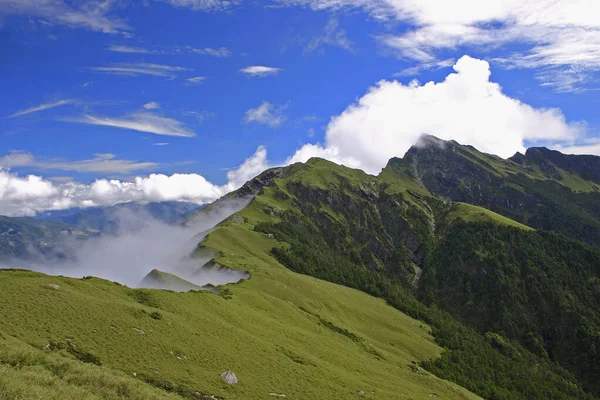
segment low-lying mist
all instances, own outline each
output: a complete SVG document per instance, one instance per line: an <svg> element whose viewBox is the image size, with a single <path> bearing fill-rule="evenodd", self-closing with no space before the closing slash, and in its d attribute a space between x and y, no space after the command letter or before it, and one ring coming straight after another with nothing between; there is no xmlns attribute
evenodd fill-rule
<svg viewBox="0 0 600 400"><path fill-rule="evenodd" d="M249 276L245 272L232 270L217 266L202 267L211 260L212 256L190 258L198 245L217 224L247 205L248 200L235 199L219 202L191 218L185 225L170 225L156 220L146 213L123 210L117 216L117 228L115 233L97 236L84 240L67 237L55 246L54 254L62 254L62 257L50 257L46 255L24 260L13 260L0 266L0 268L17 268L28 269L52 275L60 275L77 278L92 276L118 282L131 287L138 287L145 276L154 269L175 275L199 286L210 284L217 285L236 282Z"/></svg>

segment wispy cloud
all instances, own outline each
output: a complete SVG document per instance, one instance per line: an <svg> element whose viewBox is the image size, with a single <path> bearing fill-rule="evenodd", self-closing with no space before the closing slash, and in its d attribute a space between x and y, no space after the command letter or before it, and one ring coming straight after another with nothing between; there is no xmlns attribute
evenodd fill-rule
<svg viewBox="0 0 600 400"><path fill-rule="evenodd" d="M308 53L323 49L326 46L335 46L351 52L354 51L354 44L347 36L345 30L339 28L339 21L333 16L328 22L322 35L314 36L304 48L304 52Z"/></svg>
<svg viewBox="0 0 600 400"><path fill-rule="evenodd" d="M209 47L201 48L196 48L191 46L179 47L181 46L169 47L150 48L126 45L118 45L114 44L107 47L106 50L119 53L142 54L153 54L157 55L164 54L174 55L193 54L206 55L219 58L225 58L231 56L231 51L225 47L221 47L217 49Z"/></svg>
<svg viewBox="0 0 600 400"><path fill-rule="evenodd" d="M89 69L95 72L104 74L121 75L132 76L147 75L174 78L177 76L176 72L187 71L191 69L178 66L174 66L149 63L116 63L109 66L89 67Z"/></svg>
<svg viewBox="0 0 600 400"><path fill-rule="evenodd" d="M241 72L248 76L257 77L264 77L268 76L275 75L282 71L282 69L273 67L263 66L249 66L244 68L240 69L240 73Z"/></svg>
<svg viewBox="0 0 600 400"><path fill-rule="evenodd" d="M239 0L161 0L170 4L177 7L184 7L189 8L195 11L222 11L226 10L240 2Z"/></svg>
<svg viewBox="0 0 600 400"><path fill-rule="evenodd" d="M150 50L145 48L129 46L121 45L111 45L106 48L109 51L123 53L146 54L158 54L159 52L155 50Z"/></svg>
<svg viewBox="0 0 600 400"><path fill-rule="evenodd" d="M203 81L207 78L202 76L198 76L196 77L192 77L185 80L191 84L199 84L203 82Z"/></svg>
<svg viewBox="0 0 600 400"><path fill-rule="evenodd" d="M280 126L287 119L283 112L286 106L275 106L265 100L262 104L255 108L252 108L246 111L244 121L246 124L254 122L267 125L274 128Z"/></svg>
<svg viewBox="0 0 600 400"><path fill-rule="evenodd" d="M54 102L41 104L36 106L24 109L17 112L9 116L8 118L13 118L33 113L61 106L74 103L75 101L71 99L64 99Z"/></svg>
<svg viewBox="0 0 600 400"><path fill-rule="evenodd" d="M215 117L217 115L213 112L205 111L185 111L184 110L183 115L189 116L193 116L199 121L197 122L202 122L207 119Z"/></svg>
<svg viewBox="0 0 600 400"><path fill-rule="evenodd" d="M443 60L430 62L425 62L412 67L407 68L396 73L392 76L399 77L405 77L419 75L423 71L436 70L438 69L450 67L454 65L455 61L454 59L447 59Z"/></svg>
<svg viewBox="0 0 600 400"><path fill-rule="evenodd" d="M38 159L30 153L20 152L12 152L7 155L0 158L0 167L6 168L29 167L44 170L56 170L80 172L109 173L116 173L125 174L140 171L148 171L156 169L160 164L152 162L140 162L129 160L116 159L116 155L108 153L102 153L94 154L94 158L74 161L68 161L57 159Z"/></svg>
<svg viewBox="0 0 600 400"><path fill-rule="evenodd" d="M167 142L157 142L152 144L155 146L165 146L170 144Z"/></svg>
<svg viewBox="0 0 600 400"><path fill-rule="evenodd" d="M81 28L99 32L114 34L129 30L132 28L121 19L112 14L113 8L115 1L111 0L90 0L83 2L69 2L62 0L0 0L0 14L9 15L21 15L30 17L41 18L39 21L43 23L68 26L74 28Z"/></svg>
<svg viewBox="0 0 600 400"><path fill-rule="evenodd" d="M400 0L275 0L283 6L306 6L316 10L340 11L354 8L363 10L379 21L401 21L405 26L401 33L382 35L377 38L383 46L401 58L425 63L436 62L441 52L458 51L463 54L473 48L486 51L494 50L503 52L506 65L544 70L540 77L543 83L558 91L571 91L589 87L590 79L582 78L581 71L585 70L586 77L600 74L600 17L600 1L549 0L523 1L489 0L477 3L470 0L440 1ZM570 75L565 81L563 71ZM520 50L513 54L515 48Z"/></svg>
<svg viewBox="0 0 600 400"><path fill-rule="evenodd" d="M187 128L184 123L171 118L165 117L148 112L136 112L122 118L102 117L98 117L89 115L85 115L80 118L72 119L67 119L68 122L74 122L132 130L160 135L186 137L192 137L196 134Z"/></svg>
<svg viewBox="0 0 600 400"><path fill-rule="evenodd" d="M228 48L224 47L218 48L220 49L208 48L210 47L200 49L191 47L188 46L187 49L192 52L198 54L204 55L208 55L219 58L225 58L231 56L231 52Z"/></svg>

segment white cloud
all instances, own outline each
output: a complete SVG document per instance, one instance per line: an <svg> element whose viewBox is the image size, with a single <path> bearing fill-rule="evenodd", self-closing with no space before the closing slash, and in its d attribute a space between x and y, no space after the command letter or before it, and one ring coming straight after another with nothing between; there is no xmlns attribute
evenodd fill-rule
<svg viewBox="0 0 600 400"><path fill-rule="evenodd" d="M409 24L410 28L402 34L380 36L383 45L395 50L400 57L425 62L434 62L441 50L456 49L466 45L492 48L514 43L524 48L523 52L505 57L505 61L519 67L530 68L550 67L560 70L575 67L592 72L600 72L600 17L600 2L593 0L539 0L533 1L511 0L456 0L451 2L442 0L278 0L282 4L307 6L317 10L339 10L359 8L381 21L398 20Z"/></svg>
<svg viewBox="0 0 600 400"><path fill-rule="evenodd" d="M246 124L254 122L267 125L274 128L279 126L287 119L283 114L284 106L275 106L265 100L262 104L255 108L252 108L246 111L244 121Z"/></svg>
<svg viewBox="0 0 600 400"><path fill-rule="evenodd" d="M36 106L24 109L17 112L9 116L8 118L13 118L33 113L53 108L74 103L74 100L70 99L64 99L54 102L41 104Z"/></svg>
<svg viewBox="0 0 600 400"><path fill-rule="evenodd" d="M85 115L81 118L65 120L69 122L75 122L94 125L106 126L156 134L161 135L187 137L192 137L196 134L187 128L183 123L174 119L161 116L148 112L136 112L121 118L101 117L97 117L89 115Z"/></svg>
<svg viewBox="0 0 600 400"><path fill-rule="evenodd" d="M336 46L348 51L353 51L353 43L347 36L345 30L339 28L339 21L333 16L328 22L322 35L313 37L304 48L304 52L308 53L322 49L325 45Z"/></svg>
<svg viewBox="0 0 600 400"><path fill-rule="evenodd" d="M231 51L225 47L222 47L218 49L210 48L206 48L200 49L191 47L187 47L187 49L194 53L204 55L208 55L219 58L225 58L231 56Z"/></svg>
<svg viewBox="0 0 600 400"><path fill-rule="evenodd" d="M153 50L150 50L145 48L129 46L121 45L111 45L106 49L113 52L127 53L140 54L156 54L157 52Z"/></svg>
<svg viewBox="0 0 600 400"><path fill-rule="evenodd" d="M202 76L198 76L196 77L192 77L185 80L191 84L199 84L206 80L206 77Z"/></svg>
<svg viewBox="0 0 600 400"><path fill-rule="evenodd" d="M56 170L82 172L109 173L115 173L124 174L139 171L148 171L157 168L159 164L152 162L139 162L128 160L117 159L114 154L94 154L94 158L85 160L73 161L68 161L52 159L47 159L37 160L31 153L17 152L12 152L5 156L0 158L0 168L8 169L18 167L32 167L44 170Z"/></svg>
<svg viewBox="0 0 600 400"><path fill-rule="evenodd" d="M283 69L273 67L263 66L249 66L244 68L240 69L240 73L241 72L248 76L264 77L278 74Z"/></svg>
<svg viewBox="0 0 600 400"><path fill-rule="evenodd" d="M259 147L254 155L246 160L240 167L228 173L228 182L223 185L216 185L206 180L203 176L196 174L176 174L169 176L155 173L145 177L140 177L127 181L100 179L90 184L85 184L74 182L57 182L34 175L22 177L10 172L0 170L0 215L32 215L39 211L65 209L75 207L83 207L106 206L124 202L137 201L187 201L203 204L213 201L239 187L248 179L267 168L266 151L263 147Z"/></svg>
<svg viewBox="0 0 600 400"><path fill-rule="evenodd" d="M174 6L179 7L184 7L189 8L196 11L222 11L227 9L234 5L240 2L236 0L161 0L168 3Z"/></svg>
<svg viewBox="0 0 600 400"><path fill-rule="evenodd" d="M125 45L111 45L106 48L106 50L114 52L136 54L169 54L173 55L182 54L194 54L207 55L219 58L225 58L231 56L231 52L227 47L222 47L217 49L208 47L204 48L195 48L190 46L182 47L177 46L173 47L149 48Z"/></svg>
<svg viewBox="0 0 600 400"><path fill-rule="evenodd" d="M584 133L584 127L575 123L568 123L560 110L534 108L504 94L500 86L490 80L489 63L463 55L453 67L455 71L439 83L429 82L421 85L417 80L405 85L396 81L382 81L372 88L356 103L351 105L340 115L332 118L327 128L325 145L309 144L304 146L287 162L304 161L313 156L323 157L354 167L359 167L370 173L378 173L391 157L403 155L418 139L422 134L431 134L446 140L452 139L462 143L471 144L482 151L508 157L518 151L524 151L524 141L544 141L557 143L575 141Z"/></svg>
<svg viewBox="0 0 600 400"><path fill-rule="evenodd" d="M0 0L0 15L22 15L31 17L42 18L41 23L63 25L75 28L82 28L94 31L114 34L132 29L121 19L111 14L115 1L109 0L97 1L91 0L83 2L69 2L61 0Z"/></svg>
<svg viewBox="0 0 600 400"><path fill-rule="evenodd" d="M396 73L392 76L399 77L403 77L419 75L423 71L435 70L443 68L452 67L455 63L455 59L446 59L444 60L421 63L413 67L410 67Z"/></svg>
<svg viewBox="0 0 600 400"><path fill-rule="evenodd" d="M259 174L269 167L267 159L267 149L263 146L259 146L254 155L245 159L241 166L236 169L230 170L227 174L228 182L227 184L228 190L234 190L239 187L240 187L246 182Z"/></svg>
<svg viewBox="0 0 600 400"><path fill-rule="evenodd" d="M152 101L152 102L147 103L143 105L143 108L149 110L159 109L160 108L160 104L156 102Z"/></svg>
<svg viewBox="0 0 600 400"><path fill-rule="evenodd" d="M154 146L165 146L170 144L167 142L156 142L158 143L153 143Z"/></svg>
<svg viewBox="0 0 600 400"><path fill-rule="evenodd" d="M97 73L117 75L133 76L144 75L159 76L173 78L177 76L176 72L189 71L190 69L178 66L174 66L149 63L116 63L109 66L91 67L89 69Z"/></svg>
<svg viewBox="0 0 600 400"><path fill-rule="evenodd" d="M592 155L600 156L600 138L589 138L583 140L576 144L567 144L553 147L557 150L566 154Z"/></svg>

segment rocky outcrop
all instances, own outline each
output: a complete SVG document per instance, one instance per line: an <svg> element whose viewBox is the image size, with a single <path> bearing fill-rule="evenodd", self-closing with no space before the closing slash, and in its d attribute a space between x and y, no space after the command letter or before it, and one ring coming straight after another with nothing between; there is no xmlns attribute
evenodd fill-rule
<svg viewBox="0 0 600 400"><path fill-rule="evenodd" d="M233 371L232 371L229 370L224 372L220 375L223 380L224 381L229 384L236 384L238 383L238 379Z"/></svg>

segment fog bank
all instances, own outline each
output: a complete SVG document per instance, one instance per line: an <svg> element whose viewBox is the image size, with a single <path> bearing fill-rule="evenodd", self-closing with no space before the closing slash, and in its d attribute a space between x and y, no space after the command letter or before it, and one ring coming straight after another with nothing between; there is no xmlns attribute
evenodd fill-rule
<svg viewBox="0 0 600 400"><path fill-rule="evenodd" d="M56 252L64 254L62 258L43 256L36 257L36 261L28 260L14 260L9 263L4 263L3 267L28 269L52 275L60 275L77 278L92 276L118 282L131 287L137 287L146 275L154 269L173 274L200 286L207 284L219 285L238 281L247 277L247 273L213 266L201 268L212 259L209 254L206 258L191 258L190 255L215 225L246 206L249 201L236 199L220 202L196 215L183 226L170 225L158 221L145 212L132 212L124 209L117 216L117 228L115 233L82 240L67 237L56 246Z"/></svg>

